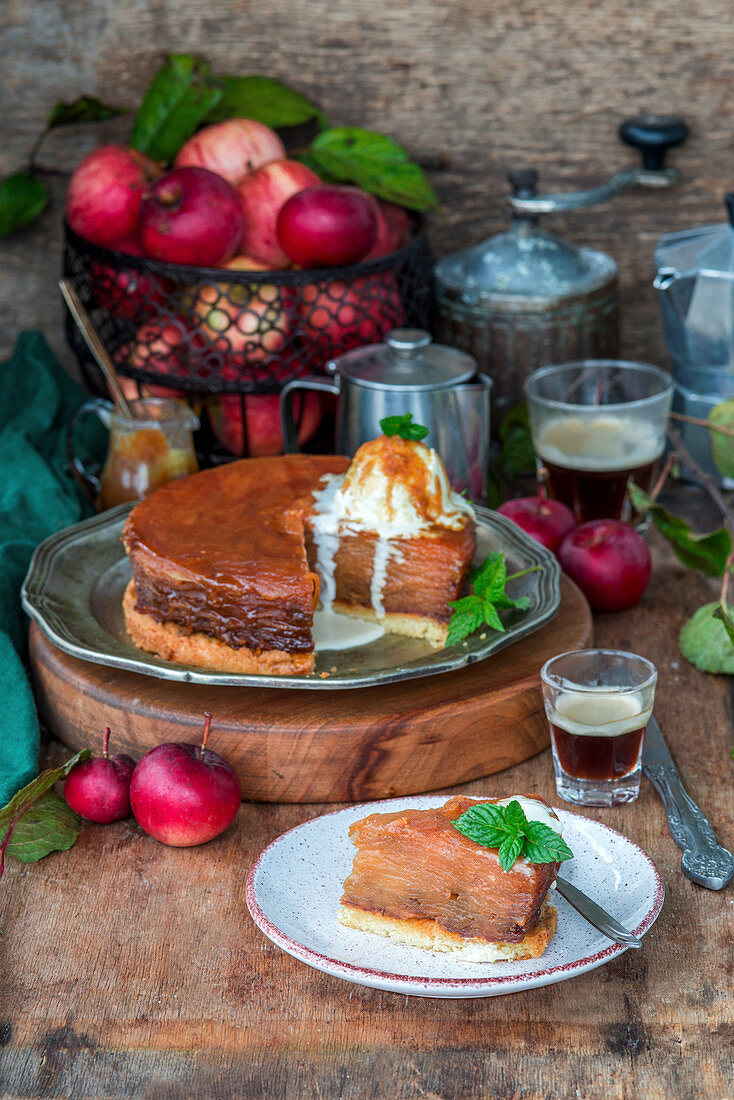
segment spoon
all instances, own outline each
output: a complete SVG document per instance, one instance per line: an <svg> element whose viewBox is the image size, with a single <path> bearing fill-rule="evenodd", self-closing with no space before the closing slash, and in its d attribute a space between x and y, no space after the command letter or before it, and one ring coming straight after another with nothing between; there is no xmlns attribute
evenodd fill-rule
<svg viewBox="0 0 734 1100"><path fill-rule="evenodd" d="M72 283L68 278L62 277L58 283L62 295L77 326L89 350L105 376L116 403L126 418L134 419L133 413L121 387L114 365Z"/></svg>

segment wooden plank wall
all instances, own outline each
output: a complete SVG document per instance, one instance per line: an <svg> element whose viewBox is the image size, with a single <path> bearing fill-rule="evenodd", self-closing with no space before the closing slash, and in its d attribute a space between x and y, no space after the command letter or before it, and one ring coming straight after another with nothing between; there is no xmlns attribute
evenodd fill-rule
<svg viewBox="0 0 734 1100"><path fill-rule="evenodd" d="M578 0L408 0L400 6L386 0L218 0L3 0L0 14L0 175L19 168L51 105L86 92L133 108L165 52L190 50L204 54L219 71L263 73L289 81L321 103L333 121L380 129L394 136L428 167L443 204L443 215L432 220L432 237L437 255L497 232L505 223L505 174L510 167L536 165L547 189L589 187L636 157L615 138L619 120L642 110L683 113L693 129L688 143L672 157L684 178L670 193L631 193L606 206L547 222L557 232L612 254L621 267L624 355L663 362L664 352L652 276L652 251L658 233L723 219L722 194L734 185L732 90L734 86L734 34L729 0L641 0L601 0L593 4ZM64 177L52 176L54 202L38 224L0 242L0 355L8 352L19 329L42 327L56 350L69 365L60 325L61 309L55 282L59 266ZM43 151L43 163L69 171L83 154L104 140L125 140L129 119L102 126L56 132Z"/></svg>

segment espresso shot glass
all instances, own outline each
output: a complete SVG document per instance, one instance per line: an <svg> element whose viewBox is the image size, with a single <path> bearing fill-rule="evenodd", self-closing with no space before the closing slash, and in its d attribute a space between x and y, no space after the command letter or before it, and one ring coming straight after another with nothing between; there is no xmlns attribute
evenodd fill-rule
<svg viewBox="0 0 734 1100"><path fill-rule="evenodd" d="M540 368L529 375L525 382L532 441L539 467L546 471L548 495L570 507L579 523L600 519L615 519L627 522L633 518L627 488L630 479L647 491L651 487L655 468L665 446L666 430L674 386L672 377L656 366L619 360L586 360Z"/></svg>
<svg viewBox="0 0 734 1100"><path fill-rule="evenodd" d="M549 723L557 792L567 802L587 806L610 806L634 801L639 794L644 733L653 709L657 670L650 661L632 653L611 650L591 649L561 654L547 661L541 670L541 683L546 713Z"/></svg>

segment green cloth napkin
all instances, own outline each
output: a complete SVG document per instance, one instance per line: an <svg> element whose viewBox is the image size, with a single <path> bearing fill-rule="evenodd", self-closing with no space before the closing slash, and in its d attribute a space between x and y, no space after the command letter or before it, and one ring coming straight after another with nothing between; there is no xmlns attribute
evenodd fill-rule
<svg viewBox="0 0 734 1100"><path fill-rule="evenodd" d="M0 365L0 697L3 703L2 734L0 738L0 806L6 804L15 792L38 773L39 729L31 688L23 665L27 654L27 619L20 604L20 589L36 545L51 534L91 514L92 508L66 466L66 426L73 411L86 399L82 390L63 370L40 332L21 333L11 358Z"/></svg>

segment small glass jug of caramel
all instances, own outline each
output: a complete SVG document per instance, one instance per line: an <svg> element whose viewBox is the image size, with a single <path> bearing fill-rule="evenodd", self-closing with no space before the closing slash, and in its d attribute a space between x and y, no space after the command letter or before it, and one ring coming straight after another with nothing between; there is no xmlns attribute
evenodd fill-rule
<svg viewBox="0 0 734 1100"><path fill-rule="evenodd" d="M90 400L79 408L70 422L67 443L72 469L99 511L146 496L165 483L195 473L198 469L192 434L199 426L198 418L183 400L149 396L128 402L134 417L126 417L122 409L101 398ZM75 430L83 418L91 414L98 416L110 433L108 450L101 475L90 468L87 462L77 456L75 448Z"/></svg>

